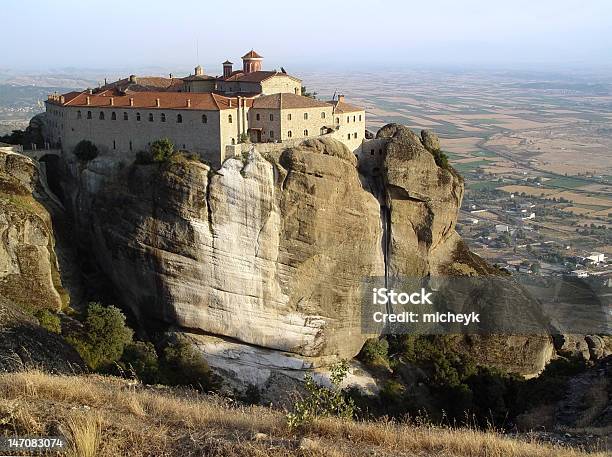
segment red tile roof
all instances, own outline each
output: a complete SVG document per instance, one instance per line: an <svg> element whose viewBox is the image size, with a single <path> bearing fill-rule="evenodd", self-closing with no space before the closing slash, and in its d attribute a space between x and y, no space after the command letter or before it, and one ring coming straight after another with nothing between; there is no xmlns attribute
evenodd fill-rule
<svg viewBox="0 0 612 457"><path fill-rule="evenodd" d="M179 78L167 78L163 77L141 76L143 77L135 76L135 82L132 82L129 77L107 84L101 88L103 90L115 88L124 91L140 92L147 91L178 91L182 86L182 80Z"/></svg>
<svg viewBox="0 0 612 457"><path fill-rule="evenodd" d="M180 109L203 110L223 110L237 107L238 99L234 97L227 97L213 93L157 92L138 92L123 94L115 90L108 90L90 94L86 91L82 92L71 92L63 95L64 99L63 106L96 107L136 108L149 109ZM52 103L61 104L59 100L48 100ZM130 105L130 99L133 99L133 105ZM190 100L189 107L186 100ZM89 96L89 104L86 103ZM159 106L156 105L159 99ZM113 102L111 106L111 97Z"/></svg>
<svg viewBox="0 0 612 457"><path fill-rule="evenodd" d="M259 59L263 58L262 56L257 53L253 50L252 50L243 56L242 55L242 59L246 59L255 58Z"/></svg>
<svg viewBox="0 0 612 457"><path fill-rule="evenodd" d="M276 94L258 97L253 100L252 108L255 109L259 108L262 109L273 109L308 108L325 107L329 108L330 104L307 97L288 93L283 93L281 94Z"/></svg>
<svg viewBox="0 0 612 457"><path fill-rule="evenodd" d="M338 113L346 113L351 112L366 111L362 108L340 101L335 100L333 101L327 102L335 107L335 112Z"/></svg>
<svg viewBox="0 0 612 457"><path fill-rule="evenodd" d="M277 76L286 76L298 82L302 81L298 79L285 73L274 71L257 71L245 74L241 71L235 71L228 77L223 80L228 81L253 82L261 82L272 77Z"/></svg>

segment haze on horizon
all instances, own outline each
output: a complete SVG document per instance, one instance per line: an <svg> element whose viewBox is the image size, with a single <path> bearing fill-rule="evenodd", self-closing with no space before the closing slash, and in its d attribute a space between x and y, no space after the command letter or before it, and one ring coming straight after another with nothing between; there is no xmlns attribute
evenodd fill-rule
<svg viewBox="0 0 612 457"><path fill-rule="evenodd" d="M516 0L502 4L488 0L432 0L424 2L390 0L380 4L360 0L335 2L312 0L300 4L269 0L256 2L241 0L211 4L195 0L172 3L157 1L109 1L96 3L67 0L22 2L17 0L4 0L0 6L3 22L3 38L0 47L0 68L15 70L45 70L67 68L115 69L153 67L189 69L200 62L210 74L220 73L220 63L228 58L239 66L241 54L253 48L265 56L265 68L320 68L325 65L340 67L351 65L370 68L379 66L432 65L459 65L506 66L536 69L541 66L609 66L612 53L612 2L605 0L582 2L567 0Z"/></svg>

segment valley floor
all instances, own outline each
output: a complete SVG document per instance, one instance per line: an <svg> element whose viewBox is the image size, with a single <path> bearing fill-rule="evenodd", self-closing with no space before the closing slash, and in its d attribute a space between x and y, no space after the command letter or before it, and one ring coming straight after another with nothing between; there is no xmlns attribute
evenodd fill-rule
<svg viewBox="0 0 612 457"><path fill-rule="evenodd" d="M0 435L66 436L72 444L68 456L321 456L368 456L521 457L534 456L577 457L581 456L602 457L604 453L588 454L572 449L512 439L493 432L395 424L390 422L350 422L333 419L319 420L298 431L291 430L286 424L285 417L281 412L258 406L239 406L218 397L201 395L193 391L141 386L118 378L96 376L54 376L35 371L0 375Z"/></svg>

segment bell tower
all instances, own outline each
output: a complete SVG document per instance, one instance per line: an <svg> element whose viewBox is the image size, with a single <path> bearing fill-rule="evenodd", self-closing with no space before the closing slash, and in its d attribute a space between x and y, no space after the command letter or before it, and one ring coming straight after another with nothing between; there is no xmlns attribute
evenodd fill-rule
<svg viewBox="0 0 612 457"><path fill-rule="evenodd" d="M262 65L263 57L257 53L253 49L246 54L242 57L243 63L243 72L246 74L258 71L261 71Z"/></svg>

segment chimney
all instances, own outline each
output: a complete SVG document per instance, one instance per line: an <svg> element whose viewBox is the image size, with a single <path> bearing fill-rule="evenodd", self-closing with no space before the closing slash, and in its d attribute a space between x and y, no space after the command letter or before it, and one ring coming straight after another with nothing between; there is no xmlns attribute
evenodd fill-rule
<svg viewBox="0 0 612 457"><path fill-rule="evenodd" d="M228 60L223 63L223 76L224 78L228 78L231 74L233 71L233 63Z"/></svg>
<svg viewBox="0 0 612 457"><path fill-rule="evenodd" d="M338 97L338 102L344 102L345 100L345 96L341 94L339 94Z"/></svg>
<svg viewBox="0 0 612 457"><path fill-rule="evenodd" d="M110 101L110 106L114 106L114 98L112 97L110 97L109 103Z"/></svg>
<svg viewBox="0 0 612 457"><path fill-rule="evenodd" d="M65 99L63 95L59 97L59 99L60 103L64 104L65 103Z"/></svg>
<svg viewBox="0 0 612 457"><path fill-rule="evenodd" d="M89 94L93 94L93 89L89 88L88 87L87 91Z"/></svg>
<svg viewBox="0 0 612 457"><path fill-rule="evenodd" d="M134 98L130 97L129 100L129 104L130 106L134 106Z"/></svg>
<svg viewBox="0 0 612 457"><path fill-rule="evenodd" d="M171 79L173 79L173 76L171 72L169 75L170 80Z"/></svg>
<svg viewBox="0 0 612 457"><path fill-rule="evenodd" d="M194 70L195 74L195 76L202 76L204 74L204 70L203 70L202 66L198 65L199 66L196 66Z"/></svg>
<svg viewBox="0 0 612 457"><path fill-rule="evenodd" d="M156 98L156 107L160 107L160 99L158 98Z"/></svg>
<svg viewBox="0 0 612 457"><path fill-rule="evenodd" d="M86 98L86 105L90 105L90 98L88 95Z"/></svg>
<svg viewBox="0 0 612 457"><path fill-rule="evenodd" d="M186 100L186 105L187 107L191 107L191 100L189 99Z"/></svg>

